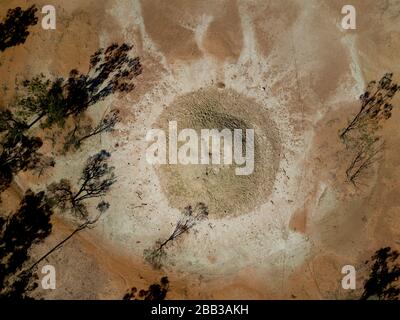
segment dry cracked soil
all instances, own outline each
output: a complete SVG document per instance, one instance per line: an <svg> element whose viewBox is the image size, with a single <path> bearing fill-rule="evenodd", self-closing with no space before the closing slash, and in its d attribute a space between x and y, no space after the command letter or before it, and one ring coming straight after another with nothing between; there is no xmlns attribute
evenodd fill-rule
<svg viewBox="0 0 400 320"><path fill-rule="evenodd" d="M394 72L394 79L400 82L400 3L395 0L352 0L357 12L357 30L345 30L341 27L343 0L193 0L68 0L53 0L57 15L57 30L43 30L39 23L33 27L25 43L0 53L0 104L5 105L13 98L15 83L42 73L50 77L66 77L72 68L85 73L89 66L89 58L97 49L115 43L131 43L143 66L143 72L136 80L135 89L123 96L111 96L88 109L87 117L95 122L111 109L117 108L123 116L114 132L101 134L90 139L77 151L60 155L47 139L40 151L46 154L57 154L56 165L40 176L30 171L18 173L10 187L2 194L1 213L13 212L26 189L40 190L64 177L77 182L86 158L101 149L109 149L117 180L106 197L111 206L94 228L78 234L40 264L53 264L57 271L57 290L35 289L34 297L48 299L121 299L130 287L145 288L167 274L170 284L167 299L350 299L361 295L365 273L364 262L378 249L387 245L399 250L400 242L399 151L397 147L399 110L393 110L393 117L379 130L386 143L383 156L368 173L362 188L356 188L346 180L346 165L351 157L351 150L345 149L337 133L360 108L359 97L369 81L379 79L387 72ZM177 121L179 128L192 128L198 132L203 128L254 129L254 171L251 175L235 176L233 166L182 164L151 165L146 160L146 133L153 128L168 128L168 121ZM167 257L161 269L152 268L143 253L158 240L169 237L185 206L204 202L209 208L209 217L166 247ZM57 213L52 218L53 230L49 237L31 249L30 257L39 257L71 232L74 226L65 213ZM343 265L355 265L357 272L357 290L344 290L341 285ZM0 17L4 17L8 8L46 5L47 1L1 0Z"/></svg>

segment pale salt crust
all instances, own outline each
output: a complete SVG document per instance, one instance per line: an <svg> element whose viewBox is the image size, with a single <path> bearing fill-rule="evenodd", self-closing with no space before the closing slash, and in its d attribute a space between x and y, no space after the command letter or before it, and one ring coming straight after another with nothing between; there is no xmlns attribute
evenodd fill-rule
<svg viewBox="0 0 400 320"><path fill-rule="evenodd" d="M284 94L272 96L268 94L269 89L278 79L269 75L270 66L279 63L279 51L292 46L290 39L281 44L269 58L262 57L258 50L251 19L242 4L239 8L244 38L244 47L237 63L222 65L206 54L202 59L171 66L146 32L141 15L139 1L121 1L110 11L119 21L122 29L133 23L137 23L143 39L143 50L158 59L166 70L160 75L159 84L144 95L139 102L133 103L127 98L126 107L134 111L136 118L130 122L118 126L118 130L127 134L127 144L113 153L112 158L116 165L117 183L108 196L112 201L112 209L103 219L96 230L127 254L141 257L144 249L152 245L157 239L168 236L180 215L179 210L168 207L168 202L161 189L154 169L146 163L144 155L147 144L144 140L145 132L151 128L164 108L168 107L177 96L194 91L222 80L227 87L254 99L269 110L278 129L284 147L275 184L275 190L266 203L252 211L234 218L212 219L196 227L197 232L192 232L179 244L168 249L170 268L175 271L200 274L204 277L214 278L221 274L227 275L248 266L274 270L285 267L286 276L297 266L303 263L310 249L310 243L304 235L289 230L288 225L293 212L304 204L304 200L309 192L303 165L313 138L312 128L304 128L304 132L295 132L289 117L302 118L301 114L288 114L289 110ZM213 17L205 16L195 31L197 45L202 49L202 36ZM71 155L66 160L69 171L76 166L77 172L80 166L79 155ZM304 10L292 32L300 35L303 30L302 25L309 11ZM296 66L292 64L281 68L279 76L283 78L294 74ZM102 135L101 146L107 148L115 143L114 136ZM211 253L218 258L212 265L206 257ZM101 35L102 42L106 43L107 35ZM355 72L356 80L360 84L359 73ZM314 122L323 114L316 114L316 119L308 119ZM125 36L128 42L131 35L125 32ZM316 218L320 213L313 212L312 216ZM137 208L142 202L148 205ZM356 69L357 60L352 61ZM294 137L301 138L299 143ZM263 94L262 87L267 88ZM140 239L140 245L135 241ZM141 199L137 194L139 190Z"/></svg>
<svg viewBox="0 0 400 320"><path fill-rule="evenodd" d="M313 125L329 110L329 106L321 106L320 110L307 118L300 110L294 115L284 92L271 94L271 87L281 79L291 79L291 87L296 90L296 79L301 57L298 52L317 50L318 44L302 42L301 35L306 29L307 16L316 14L312 1L306 1L308 8L304 9L294 25L287 32L292 35L281 41L268 58L259 53L253 23L244 3L239 4L244 43L239 59L235 64L222 64L207 54L194 61L170 64L146 32L138 0L124 0L115 4L109 11L119 22L122 30L130 30L129 26L135 25L140 31L144 52L159 61L164 68L158 75L158 84L145 93L138 102L129 96L125 98L124 107L133 111L135 118L118 125L116 135L103 135L84 146L82 152L88 152L100 148L111 149L117 141L121 141L120 134L126 139L125 144L111 154L118 181L107 196L113 206L96 228L99 235L113 244L125 254L142 259L144 250L152 246L157 239L168 237L180 215L179 210L169 207L167 198L162 191L155 170L145 161L145 134L157 120L162 111L170 105L176 97L222 81L227 87L255 100L267 109L277 126L283 148L273 193L265 203L254 210L234 218L212 219L199 225L181 241L168 249L167 270L187 274L200 275L205 279L232 274L243 268L252 267L267 275L278 270L279 276L269 276L270 286L277 286L305 261L313 244L305 235L289 230L289 222L296 209L304 206L304 202L315 183L320 184L316 199L325 191L323 182L316 182L305 170L305 164L313 139ZM82 166L82 153L77 153L65 157L63 162L58 162L52 181L62 178L77 179ZM341 97L353 97L356 93L350 89L356 82L360 88L363 83L352 43L347 40L343 44L351 54L353 72L342 81L346 94L341 93ZM194 32L196 42L201 50L203 36L213 17L203 16ZM90 113L95 117L115 101L109 100ZM310 211L312 219L319 220L330 210L326 207L326 211ZM301 132L294 129L293 120L303 123ZM282 51L293 52L292 59L279 56ZM102 44L106 44L109 36L103 33L100 38ZM125 42L132 40L132 35L125 31ZM212 263L208 259L209 254L218 258ZM330 99L333 106L339 97ZM280 72L271 72L272 67ZM329 207L334 206L333 199Z"/></svg>

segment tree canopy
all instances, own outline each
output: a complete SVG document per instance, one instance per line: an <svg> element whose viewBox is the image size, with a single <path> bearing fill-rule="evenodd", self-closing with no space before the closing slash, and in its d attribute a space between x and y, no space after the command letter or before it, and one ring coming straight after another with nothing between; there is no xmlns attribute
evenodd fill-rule
<svg viewBox="0 0 400 320"><path fill-rule="evenodd" d="M131 57L131 51L133 47L125 43L121 45L115 44L110 45L107 49L100 49L93 54L90 59L90 66L89 70L85 75L76 70L71 70L68 79L58 78L54 80L48 79L42 74L29 80L25 80L22 84L22 93L17 104L21 109L21 114L30 119L29 127L44 119L41 124L43 128L49 128L54 125L63 126L67 118L72 115L75 116L83 112L90 106L104 99L110 95L116 93L129 92L135 87L134 80L142 72L142 68L139 57Z"/></svg>

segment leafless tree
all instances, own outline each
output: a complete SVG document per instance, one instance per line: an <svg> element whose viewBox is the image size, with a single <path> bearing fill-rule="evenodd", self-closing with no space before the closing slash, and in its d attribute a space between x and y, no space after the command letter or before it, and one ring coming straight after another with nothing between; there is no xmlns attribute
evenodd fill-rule
<svg viewBox="0 0 400 320"><path fill-rule="evenodd" d="M79 218L86 218L88 213L84 202L88 199L101 197L105 196L111 186L115 183L116 179L113 170L115 168L108 165L108 160L111 155L107 151L103 150L88 159L81 176L79 189L75 191L69 180L63 179L60 182L51 184L48 188L51 198L55 205L63 209L69 209Z"/></svg>
<svg viewBox="0 0 400 320"><path fill-rule="evenodd" d="M45 156L41 156L43 157L39 158L33 169L37 174L40 177L47 168L56 166L55 165L55 161L53 157Z"/></svg>
<svg viewBox="0 0 400 320"><path fill-rule="evenodd" d="M65 142L64 147L64 151L68 151L72 145L75 149L79 149L83 141L91 137L104 132L113 132L115 125L120 121L119 110L113 110L100 120L100 122L94 127L88 126L81 128L77 122L74 127L74 128L68 135ZM80 130L82 132L80 135Z"/></svg>
<svg viewBox="0 0 400 320"><path fill-rule="evenodd" d="M95 217L91 219L87 218L82 222L67 236L53 247L32 263L29 267L23 268L22 267L20 271L13 275L14 287L18 288L20 284L24 284L24 288L20 288L23 290L26 290L21 293L19 292L14 293L11 289L11 292L14 296L16 293L19 295L23 294L25 297L27 291L31 291L36 288L35 283L31 283L35 278L35 273L38 265L56 251L60 249L72 238L77 234L87 229L91 229L96 226L98 221L104 212L109 208L109 204L107 202L101 201L97 207L98 213ZM10 296L9 292L7 296Z"/></svg>
<svg viewBox="0 0 400 320"><path fill-rule="evenodd" d="M348 180L355 186L360 185L360 179L366 171L372 168L373 164L380 160L382 156L382 152L384 148L384 142L381 142L379 138L377 137L362 142L355 150L357 150L349 166L346 171L346 175Z"/></svg>
<svg viewBox="0 0 400 320"><path fill-rule="evenodd" d="M164 241L160 240L156 241L155 248L145 250L144 254L147 261L153 265L157 269L161 269L163 261L166 256L165 248L167 244L175 240L183 234L188 232L192 228L199 222L207 218L208 216L208 209L205 204L200 202L196 204L195 209L190 205L184 208L183 214L177 223L174 230L170 236Z"/></svg>
<svg viewBox="0 0 400 320"><path fill-rule="evenodd" d="M91 219L87 219L72 231L68 236L58 243L38 259L28 268L21 273L26 273L26 272L30 273L38 264L48 257L54 252L59 249L69 240L78 233L86 229L90 229L94 227L97 223L103 212L100 211L96 216L95 218Z"/></svg>

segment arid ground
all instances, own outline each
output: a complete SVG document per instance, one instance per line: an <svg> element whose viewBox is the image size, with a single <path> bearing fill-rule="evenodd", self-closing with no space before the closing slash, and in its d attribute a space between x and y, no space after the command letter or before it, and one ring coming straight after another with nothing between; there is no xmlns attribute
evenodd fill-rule
<svg viewBox="0 0 400 320"><path fill-rule="evenodd" d="M38 191L63 178L78 181L86 158L102 149L110 151L117 180L105 197L111 206L93 228L79 233L40 263L54 265L57 272L57 288L53 290L35 289L32 295L36 298L53 299L121 299L131 287L146 288L166 275L170 283L167 299L351 299L360 297L367 272L364 262L381 247L400 249L400 199L398 191L400 178L400 152L398 148L400 111L395 108L378 133L386 143L382 155L363 175L362 184L355 186L346 179L346 170L353 153L339 139L339 132L360 109L360 97L370 80L378 80L387 72L394 73L393 80L400 82L400 2L395 0L351 0L357 11L357 27L354 31L341 29L342 9L348 0L220 0L86 0L53 0L57 15L57 30L43 30L39 23L32 28L25 43L0 52L0 103L3 107L13 100L15 83L42 73L51 78L67 77L70 70L88 71L90 57L97 49L115 43L130 43L144 70L135 80L135 88L126 95L112 95L87 109L85 116L94 123L111 109L118 109L122 116L114 131L94 136L74 152L60 153L50 138L51 131L34 128L44 140L41 153L56 156L56 165L40 175L28 170L17 174L11 185L1 196L1 214L13 213L26 189ZM250 176L235 176L232 168L219 168L190 165L151 165L146 160L146 134L149 129L166 127L171 119L184 128L254 128L256 137L255 170ZM155 268L145 259L145 252L159 240L169 238L185 206L204 202L209 208L209 217L168 245L165 260L160 270ZM57 211L52 217L53 231L44 241L32 247L29 254L33 259L42 255L70 233L75 227L67 213ZM342 267L352 264L357 269L357 286L355 290L342 289ZM0 19L11 7L36 5L39 9L49 1L41 0L29 1L1 0ZM95 211L95 204L88 204L88 211ZM392 103L399 106L400 100L397 96Z"/></svg>

